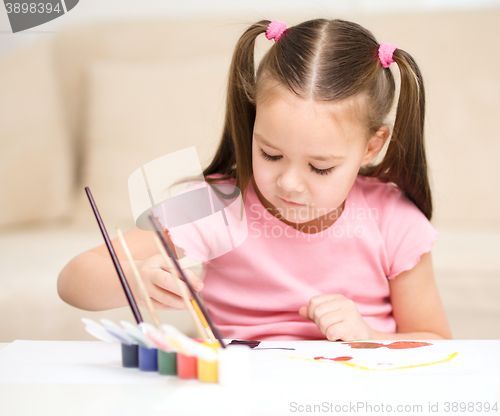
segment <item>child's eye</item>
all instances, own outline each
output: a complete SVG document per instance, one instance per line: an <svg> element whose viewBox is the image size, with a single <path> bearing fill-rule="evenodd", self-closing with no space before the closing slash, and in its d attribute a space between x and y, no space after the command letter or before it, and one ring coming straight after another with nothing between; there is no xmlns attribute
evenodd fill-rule
<svg viewBox="0 0 500 416"><path fill-rule="evenodd" d="M320 175L328 175L334 168L335 167L331 167L327 169L318 169L311 165L310 166L312 171Z"/></svg>
<svg viewBox="0 0 500 416"><path fill-rule="evenodd" d="M283 156L272 156L263 151L263 149L261 149L261 154L265 160L274 161L275 161L281 158Z"/></svg>
<svg viewBox="0 0 500 416"><path fill-rule="evenodd" d="M318 169L311 165L308 165L311 167L311 171L316 173L320 175L328 175L335 168L333 167L326 169ZM272 161L276 161L282 158L281 154L277 156L272 156L268 154L262 149L260 149L260 152L262 156L265 160Z"/></svg>

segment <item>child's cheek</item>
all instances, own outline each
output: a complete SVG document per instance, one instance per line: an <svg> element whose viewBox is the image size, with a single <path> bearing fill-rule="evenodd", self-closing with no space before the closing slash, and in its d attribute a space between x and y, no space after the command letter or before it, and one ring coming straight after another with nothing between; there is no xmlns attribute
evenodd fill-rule
<svg viewBox="0 0 500 416"><path fill-rule="evenodd" d="M273 173L271 169L264 163L258 161L253 163L255 181L261 193L265 196L268 192L272 184L273 179Z"/></svg>

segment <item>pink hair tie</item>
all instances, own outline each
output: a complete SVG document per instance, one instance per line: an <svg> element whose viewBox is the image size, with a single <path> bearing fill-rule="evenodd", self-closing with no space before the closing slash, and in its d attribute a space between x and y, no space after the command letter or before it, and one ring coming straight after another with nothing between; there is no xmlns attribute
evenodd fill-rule
<svg viewBox="0 0 500 416"><path fill-rule="evenodd" d="M287 27L286 23L282 22L279 21L275 19L268 26L266 32L266 38L270 40L273 39L277 42L278 40L287 28Z"/></svg>
<svg viewBox="0 0 500 416"><path fill-rule="evenodd" d="M395 62L393 59L393 54L396 49L398 49L398 46L394 44L390 44L385 42L382 42L379 47L378 51L378 55L381 63L384 68L388 68L389 67L391 63Z"/></svg>

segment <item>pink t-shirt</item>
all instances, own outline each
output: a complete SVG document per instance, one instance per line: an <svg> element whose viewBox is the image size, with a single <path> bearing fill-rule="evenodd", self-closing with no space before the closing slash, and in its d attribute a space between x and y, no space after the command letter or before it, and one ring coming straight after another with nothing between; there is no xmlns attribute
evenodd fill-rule
<svg viewBox="0 0 500 416"><path fill-rule="evenodd" d="M224 254L204 262L204 288L200 295L224 339L279 340L326 339L313 322L304 319L297 313L300 307L308 304L311 297L321 294L341 294L354 301L365 321L375 330L394 334L396 326L392 313L388 280L415 266L423 253L430 251L439 234L419 209L396 187L359 174L347 197L343 213L331 227L316 234L307 234L296 230L274 217L263 207L250 182L244 203L249 235L240 245ZM190 251L189 237L181 238L170 232L174 243Z"/></svg>

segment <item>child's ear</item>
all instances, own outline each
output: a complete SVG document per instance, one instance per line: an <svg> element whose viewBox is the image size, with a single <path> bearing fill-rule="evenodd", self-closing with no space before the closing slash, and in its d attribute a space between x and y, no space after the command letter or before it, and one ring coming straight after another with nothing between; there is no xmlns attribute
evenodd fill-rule
<svg viewBox="0 0 500 416"><path fill-rule="evenodd" d="M376 133L371 136L366 146L365 153L360 166L364 166L370 162L376 157L383 147L390 134L390 130L388 126L384 125L379 128L379 129Z"/></svg>

